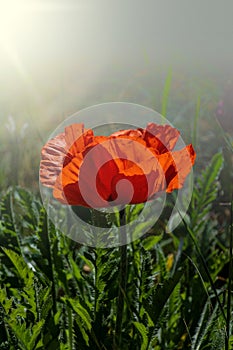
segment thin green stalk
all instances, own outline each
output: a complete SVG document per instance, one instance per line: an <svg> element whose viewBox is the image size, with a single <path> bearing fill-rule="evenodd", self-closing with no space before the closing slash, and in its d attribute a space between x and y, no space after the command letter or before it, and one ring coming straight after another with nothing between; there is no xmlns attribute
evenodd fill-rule
<svg viewBox="0 0 233 350"><path fill-rule="evenodd" d="M98 250L97 248L94 252L95 256L95 268L94 291L94 319L96 323L97 315L97 302L98 298L97 285L97 281L99 277L98 274L98 267L99 263L98 254Z"/></svg>
<svg viewBox="0 0 233 350"><path fill-rule="evenodd" d="M49 217L50 216L46 215L46 225L45 230L46 238L48 246L48 255L47 260L48 258L48 264L50 268L51 286L51 291L53 303L53 306L52 306L54 317L57 311L57 304L56 285L55 274L53 261L52 250L52 239L50 235L50 228Z"/></svg>
<svg viewBox="0 0 233 350"><path fill-rule="evenodd" d="M72 311L70 307L69 306L67 311L68 313L68 329L69 345L70 349L73 349L73 322Z"/></svg>
<svg viewBox="0 0 233 350"><path fill-rule="evenodd" d="M206 274L208 278L212 289L214 293L218 304L225 321L227 321L227 320L222 304L220 300L212 278L209 271L208 267L204 258L199 247L192 231L188 226L184 219L182 219L182 220L187 231L194 244L198 254L202 263Z"/></svg>
<svg viewBox="0 0 233 350"><path fill-rule="evenodd" d="M9 175L10 179L10 181L9 185L19 185L19 173L20 165L19 167L20 157L20 146L18 138L18 135L15 133L14 132L11 136L10 140L12 147L10 164L11 168L10 166L11 171Z"/></svg>
<svg viewBox="0 0 233 350"><path fill-rule="evenodd" d="M197 145L197 130L198 124L200 113L200 105L201 101L200 96L198 96L197 101L196 107L196 111L194 119L193 127L192 138L192 143L194 147Z"/></svg>
<svg viewBox="0 0 233 350"><path fill-rule="evenodd" d="M167 75L165 82L164 88L163 90L162 103L162 107L161 111L162 117L161 123L163 124L167 115L167 109L168 99L170 91L172 78L172 69L170 68Z"/></svg>
<svg viewBox="0 0 233 350"><path fill-rule="evenodd" d="M24 257L24 255L22 249L22 239L20 231L18 228L16 221L16 210L14 208L14 201L15 189L14 187L14 191L10 193L10 213L11 217L15 232L17 233L16 236L17 241L19 249L20 249L20 255Z"/></svg>
<svg viewBox="0 0 233 350"><path fill-rule="evenodd" d="M124 229L122 233L121 231L120 244L121 244L119 248L120 259L119 276L119 290L118 295L117 310L115 330L113 349L116 350L121 350L122 348L122 329L123 319L125 300L127 280L127 264L128 266L127 257L127 247L126 232ZM121 213L121 227L125 225L126 221L125 211L124 209Z"/></svg>
<svg viewBox="0 0 233 350"><path fill-rule="evenodd" d="M233 141L229 134L226 133L228 132L225 132L217 119L216 120L216 121L220 134L224 140L226 144L228 149L232 152L233 152Z"/></svg>
<svg viewBox="0 0 233 350"><path fill-rule="evenodd" d="M229 229L230 235L229 255L230 259L229 264L228 285L228 289L227 306L227 311L226 330L225 345L225 349L228 350L229 348L229 343L231 327L230 328L231 322L231 303L232 283L233 263L233 250L232 252L233 246L233 200L233 196L232 194L231 207L230 225Z"/></svg>

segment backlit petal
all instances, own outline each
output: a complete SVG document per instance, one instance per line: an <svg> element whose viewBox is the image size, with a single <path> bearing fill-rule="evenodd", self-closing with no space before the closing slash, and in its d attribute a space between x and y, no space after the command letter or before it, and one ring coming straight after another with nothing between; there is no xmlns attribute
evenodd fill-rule
<svg viewBox="0 0 233 350"><path fill-rule="evenodd" d="M40 180L42 184L48 187L53 187L60 172L62 168L64 160L67 154L65 138L65 134L61 133L52 139L48 141L41 151L40 176Z"/></svg>
<svg viewBox="0 0 233 350"><path fill-rule="evenodd" d="M178 130L174 128L169 125L160 125L153 123L149 123L146 128L144 132L143 138L146 142L147 146L153 148L153 149L156 154L160 154L173 150L178 139L180 134Z"/></svg>

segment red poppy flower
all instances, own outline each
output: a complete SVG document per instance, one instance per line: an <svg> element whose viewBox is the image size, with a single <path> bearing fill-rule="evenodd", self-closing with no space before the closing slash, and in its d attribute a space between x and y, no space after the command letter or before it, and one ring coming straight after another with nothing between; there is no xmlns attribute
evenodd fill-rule
<svg viewBox="0 0 233 350"><path fill-rule="evenodd" d="M62 203L72 205L78 205L95 208L119 204L131 204L142 203L152 198L161 191L171 192L182 187L187 176L190 172L196 156L195 152L191 144L180 150L173 151L179 136L179 131L168 125L158 125L150 122L145 129L140 128L136 129L122 130L114 133L109 136L95 136L92 130L85 130L83 124L73 124L65 128L65 131L47 142L42 151L42 158L40 166L40 180L43 185L53 188L53 196Z"/></svg>

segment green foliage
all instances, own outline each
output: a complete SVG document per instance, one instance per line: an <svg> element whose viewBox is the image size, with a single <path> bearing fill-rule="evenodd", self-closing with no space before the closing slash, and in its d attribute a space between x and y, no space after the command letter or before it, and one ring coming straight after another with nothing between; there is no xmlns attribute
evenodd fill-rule
<svg viewBox="0 0 233 350"><path fill-rule="evenodd" d="M96 249L82 246L72 241L57 230L48 218L45 210L36 196L21 188L10 189L1 197L0 212L0 262L0 316L1 320L0 349L38 350L107 349L159 350L190 349L224 349L226 322L221 309L226 313L226 293L227 277L224 272L230 262L227 246L220 242L218 235L218 221L212 215L213 204L218 198L218 177L223 164L222 154L218 152L197 179L189 212L189 222L180 226L177 231L168 234L164 232L166 225L156 225L148 234L124 248ZM126 220L131 220L143 207L132 208L128 206L126 212ZM121 338L116 341L116 332L121 329ZM195 240L195 246L191 238L190 232ZM122 310L119 314L120 299ZM140 226L135 231L140 231Z"/></svg>
<svg viewBox="0 0 233 350"><path fill-rule="evenodd" d="M208 222L210 215L210 209L212 205L218 194L218 189L219 191L217 180L223 165L223 157L221 153L216 153L213 157L210 163L198 178L197 177L196 185L193 190L192 208L191 215L192 213L191 220L191 225L195 232L199 232L204 229L204 227Z"/></svg>
<svg viewBox="0 0 233 350"><path fill-rule="evenodd" d="M146 327L145 328L144 324L137 322L133 322L133 323L137 330L140 334L142 338L141 350L146 350L148 347L149 340L148 337L148 331Z"/></svg>
<svg viewBox="0 0 233 350"><path fill-rule="evenodd" d="M14 251L3 248L4 253L6 254L11 261L15 269L16 274L22 283L21 290L17 289L10 289L7 292L7 285L0 293L0 302L3 308L3 312L6 330L9 328L17 339L19 345L21 349L30 350L36 349L40 341L39 337L43 326L45 322L44 318L39 316L37 309L36 293L40 294L38 288L34 283L34 279L35 277L33 272L24 261L22 257L15 253ZM48 296L48 292L43 298L45 303ZM41 316L45 316L43 312ZM9 293L10 299L8 296Z"/></svg>

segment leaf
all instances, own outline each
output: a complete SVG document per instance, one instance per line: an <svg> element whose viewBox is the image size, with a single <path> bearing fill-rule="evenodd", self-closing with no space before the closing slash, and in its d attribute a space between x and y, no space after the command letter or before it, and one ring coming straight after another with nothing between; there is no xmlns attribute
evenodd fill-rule
<svg viewBox="0 0 233 350"><path fill-rule="evenodd" d="M152 320L155 325L157 324L159 317L163 310L165 305L169 299L170 296L176 286L180 280L183 274L183 268L181 265L176 271L173 276L165 280L163 284L162 285L158 285L156 289L152 291L152 299L150 303L148 303L148 300L144 300L144 308L146 309Z"/></svg>
<svg viewBox="0 0 233 350"><path fill-rule="evenodd" d="M203 222L206 223L206 218L209 214L211 205L216 198L218 193L218 187L216 182L218 178L223 165L223 157L222 153L218 153L213 156L210 164L206 168L202 173L197 180L197 186L195 186L193 192L193 196L191 206L192 206L191 217L191 224L193 228L197 229L198 225L200 230Z"/></svg>
<svg viewBox="0 0 233 350"><path fill-rule="evenodd" d="M200 349L200 347L204 338L206 332L207 326L207 321L206 319L207 317L210 313L210 303L208 302L206 302L200 316L197 327L196 328L195 333L192 340L192 350L196 350Z"/></svg>
<svg viewBox="0 0 233 350"><path fill-rule="evenodd" d="M23 345L23 349L28 350L33 350L36 344L36 341L41 332L41 328L43 327L45 320L41 320L37 323L35 323L33 327L30 327L26 328L26 321L21 324L17 322L13 316L9 322L10 327L17 337L17 338L21 343Z"/></svg>
<svg viewBox="0 0 233 350"><path fill-rule="evenodd" d="M92 321L91 317L89 313L80 303L77 299L73 299L69 298L67 299L66 299L71 306L74 311L79 315L87 329L90 330L91 330L91 321Z"/></svg>
<svg viewBox="0 0 233 350"><path fill-rule="evenodd" d="M85 341L87 346L89 345L89 334L87 333L90 333L92 327L91 322L92 320L88 310L80 304L79 300L78 299L66 298L62 298L73 310L76 314L76 318L75 319L79 327L79 329Z"/></svg>
<svg viewBox="0 0 233 350"><path fill-rule="evenodd" d="M33 326L30 332L30 336L29 349L32 350L34 349L36 342L37 339L41 332L41 330L45 322L45 320L41 319L43 320L41 320Z"/></svg>
<svg viewBox="0 0 233 350"><path fill-rule="evenodd" d="M1 248L4 252L9 258L15 267L19 277L24 283L23 291L21 292L21 296L23 296L30 306L30 310L34 315L35 319L37 319L37 308L35 299L34 278L34 274L22 257L13 251L5 248Z"/></svg>
<svg viewBox="0 0 233 350"><path fill-rule="evenodd" d="M72 269L72 271L77 280L78 281L83 280L83 277L82 276L79 268L71 256L69 256L69 261L71 265Z"/></svg>
<svg viewBox="0 0 233 350"><path fill-rule="evenodd" d="M133 322L134 325L140 334L142 338L141 350L146 350L148 347L148 340L149 342L148 335L148 331L144 325L144 324L134 321L136 322Z"/></svg>
<svg viewBox="0 0 233 350"><path fill-rule="evenodd" d="M52 309L53 303L51 296L51 289L52 288L48 287L40 290L38 294L38 303L39 303L38 307L40 307L40 318L42 319L46 319L51 309Z"/></svg>
<svg viewBox="0 0 233 350"><path fill-rule="evenodd" d="M145 249L145 250L149 250L155 247L155 245L156 245L160 242L163 237L163 234L159 234L161 235L150 235L150 236L145 238L142 243Z"/></svg>

